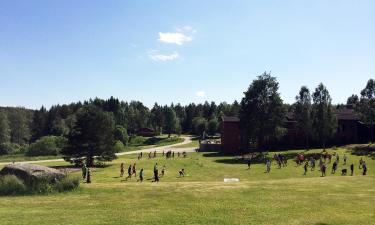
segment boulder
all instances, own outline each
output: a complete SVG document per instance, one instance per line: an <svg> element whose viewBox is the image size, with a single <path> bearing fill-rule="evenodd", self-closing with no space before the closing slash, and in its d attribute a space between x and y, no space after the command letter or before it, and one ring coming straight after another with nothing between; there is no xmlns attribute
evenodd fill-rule
<svg viewBox="0 0 375 225"><path fill-rule="evenodd" d="M11 164L7 165L0 171L0 175L14 175L23 180L24 180L25 183L30 184L40 181L45 181L49 183L52 183L56 181L56 179L61 179L65 177L66 175L60 171L58 170L43 166L24 163L17 163L15 164Z"/></svg>

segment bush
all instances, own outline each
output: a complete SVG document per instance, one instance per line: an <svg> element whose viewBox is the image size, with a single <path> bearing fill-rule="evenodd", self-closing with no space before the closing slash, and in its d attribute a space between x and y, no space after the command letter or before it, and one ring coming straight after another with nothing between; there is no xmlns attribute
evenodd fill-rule
<svg viewBox="0 0 375 225"><path fill-rule="evenodd" d="M0 155L13 154L22 153L24 149L24 148L17 144L11 143L3 143L1 144L0 145Z"/></svg>
<svg viewBox="0 0 375 225"><path fill-rule="evenodd" d="M144 137L140 136L133 136L130 140L130 145L137 146L141 145L145 145L145 143L149 138Z"/></svg>
<svg viewBox="0 0 375 225"><path fill-rule="evenodd" d="M57 136L45 136L30 145L26 152L27 157L28 156L37 156L54 155L58 155L67 142L67 139L63 137Z"/></svg>
<svg viewBox="0 0 375 225"><path fill-rule="evenodd" d="M63 192L70 191L74 190L79 187L80 181L79 177L72 177L68 176L60 180L58 180L51 184L46 181L48 180L36 180L32 182L27 184L21 179L14 175L6 175L0 177L0 195L3 196L15 195L32 194L45 194L57 192Z"/></svg>
<svg viewBox="0 0 375 225"><path fill-rule="evenodd" d="M63 179L59 180L54 184L53 189L58 192L64 192L73 190L79 187L80 182L80 178L78 177L72 177L68 176Z"/></svg>
<svg viewBox="0 0 375 225"><path fill-rule="evenodd" d="M26 187L23 181L18 178L14 175L6 175L0 177L0 195L17 195L26 193L27 191Z"/></svg>
<svg viewBox="0 0 375 225"><path fill-rule="evenodd" d="M116 141L115 145L114 145L113 149L115 153L118 153L123 151L125 147L123 143L120 141Z"/></svg>

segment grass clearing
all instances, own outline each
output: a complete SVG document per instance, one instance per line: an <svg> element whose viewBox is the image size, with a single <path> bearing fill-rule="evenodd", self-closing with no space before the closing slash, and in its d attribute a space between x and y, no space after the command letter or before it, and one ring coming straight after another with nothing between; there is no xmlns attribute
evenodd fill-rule
<svg viewBox="0 0 375 225"><path fill-rule="evenodd" d="M290 159L287 168L278 169L274 163L270 174L265 174L265 164L253 164L249 171L245 162L237 161L232 156L221 156L211 153L189 153L187 158L162 159L159 154L154 160L145 158L138 161L135 155L123 156L111 163L105 168L93 168L92 184L84 184L75 192L42 196L0 197L0 208L1 224L144 224L372 224L375 218L375 177L373 171L375 163L370 157L363 156L369 167L368 176L362 176L358 170L358 162L361 156L351 155L347 149L337 149L341 156L345 153L349 156L348 163L355 162L355 176L342 176L338 173L330 174L331 164L329 164L327 177L321 178L318 170L310 172L304 177L302 165L297 167ZM127 165L137 162L137 169L145 168L145 182L141 184L134 179L126 181L118 176L121 161ZM159 165L159 169L166 164L166 176L157 184L151 182L153 165L156 161ZM223 183L225 177L240 178L240 183ZM185 168L188 177L177 178L180 168ZM46 165L68 165L64 162L43 164ZM308 153L320 152L322 150L312 150ZM339 170L345 167L340 163Z"/></svg>

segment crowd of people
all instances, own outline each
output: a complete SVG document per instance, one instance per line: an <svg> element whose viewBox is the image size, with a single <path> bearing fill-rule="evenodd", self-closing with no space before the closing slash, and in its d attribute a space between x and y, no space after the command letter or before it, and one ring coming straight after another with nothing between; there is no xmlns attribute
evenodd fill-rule
<svg viewBox="0 0 375 225"><path fill-rule="evenodd" d="M334 160L332 164L331 174L335 174L337 171L340 164L340 155L337 153L333 153L333 155L328 154L327 152L323 152L320 156L318 160L319 160L319 170L321 173L321 177L325 177L327 174L328 163L329 164ZM303 175L307 175L309 169L314 172L316 165L317 158L316 160L312 155L308 160L303 154L298 154L295 159L297 166L303 165L304 172ZM274 154L273 160L278 167L280 169L287 166L287 157L282 154ZM342 158L343 160L342 169L340 174L344 176L348 174L348 168L346 168L348 161L348 157L345 153ZM264 157L266 168L265 173L270 173L272 164L272 158L267 157L267 153ZM359 167L362 171L362 175L367 175L367 165L364 159L361 157L359 161ZM353 162L349 167L350 171L350 175L353 176L355 167ZM250 170L251 160L249 157L247 164Z"/></svg>
<svg viewBox="0 0 375 225"><path fill-rule="evenodd" d="M307 175L308 171L315 171L316 165L318 160L319 170L324 178L327 174L328 165L333 161L331 168L331 174L336 174L340 164L340 157L339 153L334 153L331 155L326 152L322 152L321 154L308 157L302 154L298 154L295 159L296 164L297 167L303 165L303 175ZM127 166L127 175L125 178L125 163L120 163L120 177L127 181L137 177L137 171L138 173L138 177L137 182L144 182L144 168L137 169L137 163L132 163ZM266 168L265 173L270 173L273 162L280 169L288 166L288 159L286 155L282 154L274 154L273 158L268 157L268 153L263 155ZM159 171L158 163L155 163L153 167L153 173L152 182L159 182L161 178L165 176L166 172L166 166L162 165L160 172ZM354 163L349 164L351 165L347 169L348 157L345 153L342 158L342 162L341 175L346 176L349 170L352 177L354 175L355 167ZM91 183L91 173L90 169L84 163L82 166L82 177L87 183ZM361 157L359 161L358 169L362 171L362 175L366 175L368 168L366 161ZM249 170L250 170L253 158L254 158L255 154L242 155L242 159L247 159L247 165ZM161 152L160 154L167 159L175 157L175 152L169 150ZM185 168L180 168L177 173L177 177L181 178L186 176ZM149 159L157 157L157 151L147 153ZM187 157L187 152L177 152L177 157ZM144 153L140 152L138 156L138 160L142 159Z"/></svg>
<svg viewBox="0 0 375 225"><path fill-rule="evenodd" d="M159 170L158 163L155 163L153 169L153 173L152 182L159 182L161 178L165 176L166 171L166 167L164 164L161 168L161 169L160 173ZM125 179L124 181L127 181L133 177L137 177L137 172L136 164L137 163L129 164L129 165L127 169L128 175ZM175 157L175 152L170 150L166 151L161 152L162 157L166 157L166 159L173 158ZM136 182L143 182L144 178L144 170L145 169L141 168L138 173L139 177ZM125 171L125 164L121 162L120 167L120 178L124 177ZM156 158L157 157L157 153L158 152L154 151L148 153L148 159ZM185 169L183 168L178 171L178 178L185 177ZM182 153L178 152L177 153L177 157L181 157L186 158L187 154L184 150ZM143 157L143 152L138 153L138 160L141 160Z"/></svg>

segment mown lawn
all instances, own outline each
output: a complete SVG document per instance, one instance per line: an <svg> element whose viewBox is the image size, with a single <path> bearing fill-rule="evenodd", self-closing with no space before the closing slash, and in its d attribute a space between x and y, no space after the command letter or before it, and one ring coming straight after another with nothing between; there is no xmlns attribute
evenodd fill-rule
<svg viewBox="0 0 375 225"><path fill-rule="evenodd" d="M344 152L349 156L348 165L354 161L356 170L354 176L342 176L338 173L322 178L318 170L310 172L304 177L302 165L298 167L290 159L287 167L280 169L273 163L270 175L265 173L265 164L254 164L249 171L245 163L229 156L222 156L212 153L190 153L187 158L162 159L159 155L156 159L143 159L138 161L134 155L121 157L104 168L93 169L93 184L83 184L79 190L70 193L41 196L0 197L0 224L375 224L375 178L374 173L375 161L369 157L362 156L367 162L369 170L367 176L362 176L358 168L359 156L352 155L344 149L338 149L341 159L339 170L343 169L342 158ZM122 161L127 165L136 162L138 168L144 168L146 181L138 184L135 179L127 181L119 177L119 166ZM158 183L151 183L153 164L158 161L159 167L166 165L166 176ZM240 183L224 183L223 178L240 178ZM178 178L178 171L180 168L185 168L188 177ZM48 165L67 165L63 162L45 164ZM315 153L321 150L314 150L306 153ZM298 151L289 151L288 154L293 154ZM332 169L330 163L328 170Z"/></svg>

